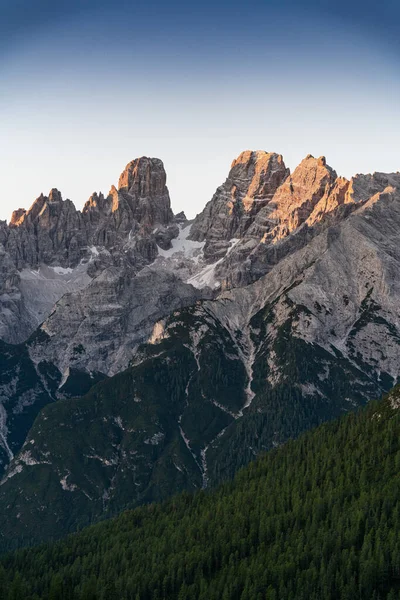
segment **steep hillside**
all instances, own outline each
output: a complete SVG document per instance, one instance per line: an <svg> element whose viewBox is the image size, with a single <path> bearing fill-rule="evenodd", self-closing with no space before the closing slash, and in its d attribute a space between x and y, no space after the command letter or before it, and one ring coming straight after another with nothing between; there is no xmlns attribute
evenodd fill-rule
<svg viewBox="0 0 400 600"><path fill-rule="evenodd" d="M95 383L104 379L104 375L93 371L91 375L70 369L68 378L62 381L62 375L51 361L46 361L44 357L35 362L30 357L29 350L38 340L34 334L27 343L14 346L0 341L0 473L3 474L5 467L22 446L37 414L44 406L60 397L65 398L86 393Z"/></svg>
<svg viewBox="0 0 400 600"><path fill-rule="evenodd" d="M211 493L182 494L163 504L154 504L125 513L116 519L89 528L60 542L3 556L0 570L0 594L5 600L24 599L129 600L151 600L155 598L205 600L252 600L256 599L339 600L358 598L362 600L396 600L400 594L399 564L400 484L398 474L400 462L400 393L398 388L382 401L371 403L367 409L322 426L283 447L270 452L239 473L234 481Z"/></svg>

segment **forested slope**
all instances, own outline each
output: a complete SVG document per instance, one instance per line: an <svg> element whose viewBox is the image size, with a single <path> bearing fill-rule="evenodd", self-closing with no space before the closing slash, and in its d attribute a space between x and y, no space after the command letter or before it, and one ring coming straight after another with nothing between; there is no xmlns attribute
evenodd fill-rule
<svg viewBox="0 0 400 600"><path fill-rule="evenodd" d="M322 426L267 454L239 472L234 481L223 485L214 492L184 493L162 504L154 504L126 512L117 518L91 527L62 541L6 555L1 560L0 597L9 600L49 600L130 599L134 600L177 599L285 600L400 599L400 388L396 389L381 402L372 402L363 410Z"/></svg>

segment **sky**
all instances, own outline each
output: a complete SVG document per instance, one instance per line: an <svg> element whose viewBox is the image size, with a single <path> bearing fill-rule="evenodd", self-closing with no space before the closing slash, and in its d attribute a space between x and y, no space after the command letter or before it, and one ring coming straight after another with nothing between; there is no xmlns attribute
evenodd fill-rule
<svg viewBox="0 0 400 600"><path fill-rule="evenodd" d="M9 219L14 208L29 207L36 197L55 186L79 208L95 190L107 193L129 161L142 155L160 157L164 163L174 212L184 210L189 218L200 211L226 177L233 159L244 149L258 149L281 153L292 171L307 154L324 155L338 174L350 177L357 172L400 171L400 4L397 0L365 1L292 0L247 2L208 0L199 3L154 0L150 3L119 0L57 0L0 0L0 219Z"/></svg>

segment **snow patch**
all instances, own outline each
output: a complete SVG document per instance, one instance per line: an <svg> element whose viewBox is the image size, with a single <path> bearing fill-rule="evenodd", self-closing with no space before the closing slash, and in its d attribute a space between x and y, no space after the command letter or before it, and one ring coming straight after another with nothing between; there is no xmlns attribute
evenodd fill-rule
<svg viewBox="0 0 400 600"><path fill-rule="evenodd" d="M200 242L189 240L187 239L190 233L191 227L191 223L185 227L179 226L179 235L171 241L171 248L168 250L164 250L159 247L158 250L159 256L166 258L184 258L193 260L194 262L198 262L202 256L202 251L206 242Z"/></svg>
<svg viewBox="0 0 400 600"><path fill-rule="evenodd" d="M223 257L214 263L210 265L206 265L200 272L193 276L188 279L186 283L192 284L194 288L200 289L205 287L209 287L215 289L220 287L220 282L216 280L215 276L215 272L218 265L222 263L239 241L239 239L234 238L230 240L230 246L224 257Z"/></svg>
<svg viewBox="0 0 400 600"><path fill-rule="evenodd" d="M69 274L73 272L73 269L68 267L69 268L64 268L60 266L52 266L48 268L51 268L56 274L61 275L65 275Z"/></svg>
<svg viewBox="0 0 400 600"><path fill-rule="evenodd" d="M92 258L95 257L99 256L99 251L96 246L91 246L90 248L89 246L90 253L91 251Z"/></svg>
<svg viewBox="0 0 400 600"><path fill-rule="evenodd" d="M112 458L108 459L95 454L91 455L84 455L88 458L98 460L104 465L107 466L114 466L118 464L118 458Z"/></svg>

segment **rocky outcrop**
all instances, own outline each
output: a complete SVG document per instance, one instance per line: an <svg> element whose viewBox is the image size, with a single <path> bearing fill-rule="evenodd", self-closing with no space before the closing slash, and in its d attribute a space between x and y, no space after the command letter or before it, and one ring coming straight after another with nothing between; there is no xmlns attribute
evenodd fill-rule
<svg viewBox="0 0 400 600"><path fill-rule="evenodd" d="M152 228L156 223L165 226L171 223L173 219L173 214L170 205L169 193L166 184L166 175L162 161L156 158L149 158L143 157L133 161L128 164L119 179L119 189L121 193L128 194L133 199L132 206L134 217L144 228Z"/></svg>
<svg viewBox="0 0 400 600"><path fill-rule="evenodd" d="M178 235L179 229L173 217L163 164L159 159L143 157L129 163L119 178L119 189L112 187L108 195L93 193L80 213L69 199L63 200L61 193L56 189L52 189L48 196L40 195L28 210L18 209L12 215L9 225L4 222L0 223L0 266L2 277L0 284L0 334L2 339L13 343L23 341L47 317L54 304L66 293L84 287L89 281L111 266L130 269L133 275L156 258L159 247L166 249L171 248L171 240ZM33 286L23 283L34 279L42 285L33 296L23 293ZM38 296L43 299L39 310L36 305ZM52 273L44 267L51 267L57 270ZM32 271L37 272L37 276L32 277ZM47 303L44 297L48 291ZM55 286L54 279L59 280Z"/></svg>
<svg viewBox="0 0 400 600"><path fill-rule="evenodd" d="M271 202L261 210L249 232L249 236L262 237L263 242L276 241L288 235L306 221L315 207L323 198L327 198L335 184L337 176L335 172L327 165L324 157L316 159L309 154L276 191Z"/></svg>
<svg viewBox="0 0 400 600"><path fill-rule="evenodd" d="M134 235L150 235L156 226L166 229L173 223L173 215L170 204L169 192L166 186L166 174L161 159L143 157L132 161L126 166L119 179L118 189L113 185L106 199L102 194L93 194L84 207L82 212L86 227L89 244L104 246L108 249L126 243L128 236L130 241Z"/></svg>
<svg viewBox="0 0 400 600"><path fill-rule="evenodd" d="M113 185L107 197L94 193L85 205L82 212L78 211L70 200L63 200L61 193L56 189L52 189L48 196L41 195L35 201L29 210L19 209L13 212L8 228L3 225L0 237L5 249L9 254L17 269L25 267L36 268L41 264L75 267L87 254L87 248L93 245L103 246L108 250L125 245L129 236L150 234L155 226L167 227L172 224L173 218L168 190L166 186L166 176L162 162L158 159L142 157L129 163L120 177L118 191Z"/></svg>
<svg viewBox="0 0 400 600"><path fill-rule="evenodd" d="M195 304L199 299L212 296L205 290L197 290L174 275L164 271L145 266L134 278L123 268L111 267L105 269L84 288L78 291L64 294L49 317L44 322L36 333L37 341L30 344L29 354L35 362L45 360L53 363L62 374L67 378L69 367L87 373L98 372L110 376L126 368L133 357L139 345L147 340L156 321L183 307Z"/></svg>
<svg viewBox="0 0 400 600"><path fill-rule="evenodd" d="M400 173L389 174L357 175L350 180L337 176L335 171L327 165L324 156L316 159L309 154L277 190L272 199L257 215L252 225L242 238L218 265L216 275L222 282L222 287L228 288L246 285L258 279L284 258L310 243L312 239L327 228L344 220L377 193L382 193L389 186L400 190Z"/></svg>
<svg viewBox="0 0 400 600"><path fill-rule="evenodd" d="M37 268L39 264L58 264L65 267L74 266L78 263L81 257L81 249L86 243L86 237L83 226L81 214L75 208L70 200L63 201L61 194L58 190L52 189L48 196L40 195L28 211L20 209L13 213L5 246L17 269L27 266Z"/></svg>
<svg viewBox="0 0 400 600"><path fill-rule="evenodd" d="M189 238L198 241L206 241L204 249L204 255L207 262L214 262L225 255L229 247L229 239L243 237L254 221L256 216L271 200L278 188L287 177L289 172L284 163L282 156L274 153L245 151L233 162L227 179L223 185L218 188L212 199L194 221Z"/></svg>

